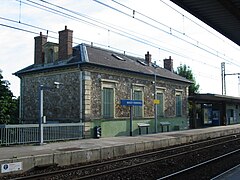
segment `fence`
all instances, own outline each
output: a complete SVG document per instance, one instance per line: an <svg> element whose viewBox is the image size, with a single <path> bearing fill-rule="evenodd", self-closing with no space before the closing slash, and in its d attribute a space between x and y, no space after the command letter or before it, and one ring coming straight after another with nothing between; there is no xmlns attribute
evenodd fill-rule
<svg viewBox="0 0 240 180"><path fill-rule="evenodd" d="M38 143L39 141L39 125L37 124L19 124L17 125L0 125L0 145L21 144L34 143ZM84 124L82 123L60 123L58 124L42 124L43 126L43 141L46 142L64 140L80 139L83 138L83 130Z"/></svg>

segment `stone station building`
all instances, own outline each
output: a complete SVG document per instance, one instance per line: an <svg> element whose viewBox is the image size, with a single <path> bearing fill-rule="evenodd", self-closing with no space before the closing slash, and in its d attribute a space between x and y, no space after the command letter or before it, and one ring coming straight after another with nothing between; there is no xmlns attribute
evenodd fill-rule
<svg viewBox="0 0 240 180"><path fill-rule="evenodd" d="M47 42L47 36L41 34L35 38L35 49L34 64L31 65L15 73L21 80L20 99L20 118L23 123L37 123L39 111L39 85L45 86L43 99L44 105L44 117L45 115L48 123L81 122L85 123L84 134L86 138L93 137L93 128L97 125L102 126L102 136L107 137L114 136L129 135L129 118L130 114L128 106L122 106L119 102L123 99L129 99L142 100L143 106L133 107L133 135L138 135L138 129L137 123L146 123L150 124L149 133L155 133L154 118L154 93L156 93L156 99L160 100L160 104L157 105L157 131L161 133L160 122L170 122L170 130L188 129L188 113L187 109L188 87L191 83L189 80L177 75L173 71L173 61L170 57L164 60L164 68L154 66L151 60L151 55L148 51L145 55L145 59L131 56L124 53L120 53L96 47L92 45L82 44L72 47L72 43L73 31L66 28L59 32L59 44ZM59 90L54 88L54 82L61 82Z"/></svg>

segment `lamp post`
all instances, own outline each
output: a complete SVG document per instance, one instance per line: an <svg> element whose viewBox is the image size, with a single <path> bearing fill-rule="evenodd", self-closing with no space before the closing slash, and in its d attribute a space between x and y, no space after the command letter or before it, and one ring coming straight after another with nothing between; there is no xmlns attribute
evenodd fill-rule
<svg viewBox="0 0 240 180"><path fill-rule="evenodd" d="M43 91L44 87L45 86L41 85L39 87L39 144L42 145L43 145L43 123L42 125L43 121Z"/></svg>
<svg viewBox="0 0 240 180"><path fill-rule="evenodd" d="M52 88L47 86L41 85L39 87L39 117L38 121L39 125L39 145L43 145L44 144L43 141L43 121L44 117L43 110L43 90L46 89L54 89ZM57 88L57 90L62 83L56 82L54 82L55 88Z"/></svg>
<svg viewBox="0 0 240 180"><path fill-rule="evenodd" d="M158 131L157 126L157 103L155 102L157 98L156 82L156 69L157 67L156 62L155 60L153 65L154 69L154 113L155 127L155 133L159 132Z"/></svg>

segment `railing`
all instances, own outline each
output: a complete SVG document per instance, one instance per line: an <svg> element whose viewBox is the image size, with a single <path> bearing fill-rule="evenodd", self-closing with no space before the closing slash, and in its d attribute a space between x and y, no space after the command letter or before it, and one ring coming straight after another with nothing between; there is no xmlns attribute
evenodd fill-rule
<svg viewBox="0 0 240 180"><path fill-rule="evenodd" d="M19 124L17 125L0 125L0 145L21 144L34 143L38 143L39 141L39 125L37 124ZM82 123L61 123L57 124L43 124L43 141L46 142L64 140L80 139L83 138L83 130L84 124Z"/></svg>

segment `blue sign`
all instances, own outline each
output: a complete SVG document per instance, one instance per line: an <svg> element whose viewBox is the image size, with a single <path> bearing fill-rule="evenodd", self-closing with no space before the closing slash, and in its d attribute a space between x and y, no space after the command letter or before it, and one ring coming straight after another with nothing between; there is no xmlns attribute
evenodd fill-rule
<svg viewBox="0 0 240 180"><path fill-rule="evenodd" d="M121 105L126 106L142 106L142 100L127 100L123 99L122 101L121 99Z"/></svg>

